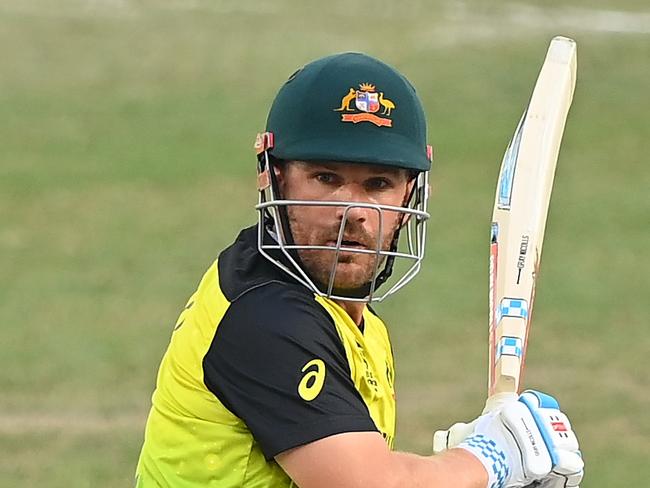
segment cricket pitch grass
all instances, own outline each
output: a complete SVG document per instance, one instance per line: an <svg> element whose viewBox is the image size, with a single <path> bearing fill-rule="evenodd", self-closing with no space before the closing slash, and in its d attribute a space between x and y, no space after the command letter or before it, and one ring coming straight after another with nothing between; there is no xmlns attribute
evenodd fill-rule
<svg viewBox="0 0 650 488"><path fill-rule="evenodd" d="M255 181L252 141L280 84L301 64L330 52L361 50L395 65L414 82L427 110L430 141L436 148L427 257L423 272L402 292L378 308L390 326L397 358L398 448L429 454L432 431L479 414L486 391L488 238L495 182L504 148L526 104L550 38L561 33L578 41L578 83L561 150L551 204L524 385L555 393L575 424L587 466L584 487L647 486L650 479L649 283L650 213L648 154L650 99L650 11L645 1L578 0L539 2L380 2L353 6L342 0L322 4L295 1L7 0L0 5L0 136L0 318L0 487L130 487L157 368L178 313L219 250L233 240L240 227L254 223Z"/></svg>

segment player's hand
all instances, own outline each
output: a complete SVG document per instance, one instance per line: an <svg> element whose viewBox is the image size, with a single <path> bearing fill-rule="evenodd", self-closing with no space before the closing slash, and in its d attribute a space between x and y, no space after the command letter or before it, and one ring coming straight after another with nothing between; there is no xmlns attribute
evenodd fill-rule
<svg viewBox="0 0 650 488"><path fill-rule="evenodd" d="M535 482L541 482L540 487L551 488L578 487L582 479L584 466L580 453L577 439L565 414L561 412L555 399L542 393L526 390L517 401L506 401L502 408L488 413L477 419L474 432L458 446L474 454L484 465L490 477L488 487L494 488L527 486Z"/></svg>
<svg viewBox="0 0 650 488"><path fill-rule="evenodd" d="M445 450L457 447L459 444L473 433L478 419L476 419L469 423L459 422L452 425L449 429L445 430L435 431L433 439L433 452L437 454ZM515 393L499 393L488 398L482 413L482 415L501 409L507 401L516 401L519 396Z"/></svg>

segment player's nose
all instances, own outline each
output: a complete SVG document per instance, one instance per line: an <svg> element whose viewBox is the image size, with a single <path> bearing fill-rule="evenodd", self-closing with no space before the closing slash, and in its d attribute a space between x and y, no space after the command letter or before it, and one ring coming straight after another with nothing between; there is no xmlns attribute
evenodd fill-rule
<svg viewBox="0 0 650 488"><path fill-rule="evenodd" d="M367 223L376 223L380 217L380 211L374 207L363 205L372 203L362 185L355 183L343 184L338 188L334 197L337 201L341 201L342 205L337 207L337 218L340 220L345 220L349 222L358 224Z"/></svg>
<svg viewBox="0 0 650 488"><path fill-rule="evenodd" d="M342 205L341 207L337 207L337 217L339 221L343 221L355 223L365 223L369 217L369 213L373 210L367 208L361 207L358 205L350 204L348 205Z"/></svg>
<svg viewBox="0 0 650 488"><path fill-rule="evenodd" d="M370 226L374 228L378 225L380 220L384 220L380 210L371 206L367 206L361 201L352 201L337 208L336 215L339 222L344 221L348 224L366 224L363 226Z"/></svg>

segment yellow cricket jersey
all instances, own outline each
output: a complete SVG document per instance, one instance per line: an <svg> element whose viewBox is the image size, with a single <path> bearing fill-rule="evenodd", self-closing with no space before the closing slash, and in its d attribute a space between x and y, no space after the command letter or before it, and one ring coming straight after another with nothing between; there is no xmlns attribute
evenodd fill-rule
<svg viewBox="0 0 650 488"><path fill-rule="evenodd" d="M355 324L344 310L331 300L320 297L291 279L260 255L257 249L257 228L243 230L236 242L224 251L206 273L179 318L160 366L136 476L136 487L190 487L251 488L290 487L293 483L274 460L276 455L291 448L342 432L379 431L392 448L395 427L394 370L392 353L385 325L370 309L364 311L362 329Z"/></svg>

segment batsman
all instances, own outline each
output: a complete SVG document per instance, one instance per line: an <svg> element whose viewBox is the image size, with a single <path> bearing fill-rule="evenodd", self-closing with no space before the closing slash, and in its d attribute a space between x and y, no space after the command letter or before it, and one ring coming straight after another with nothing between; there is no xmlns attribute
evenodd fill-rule
<svg viewBox="0 0 650 488"><path fill-rule="evenodd" d="M315 60L289 76L271 105L265 129L254 143L257 156L258 223L242 230L237 239L217 256L180 314L160 366L136 474L136 487L305 488L490 488L536 486L548 488L578 487L583 477L583 461L570 422L553 397L533 390L492 402L475 421L453 429L436 455L422 456L393 450L396 416L393 355L386 324L370 306L403 288L420 270L425 248L431 148L427 145L424 109L412 84L394 68L362 53L343 53Z"/></svg>

